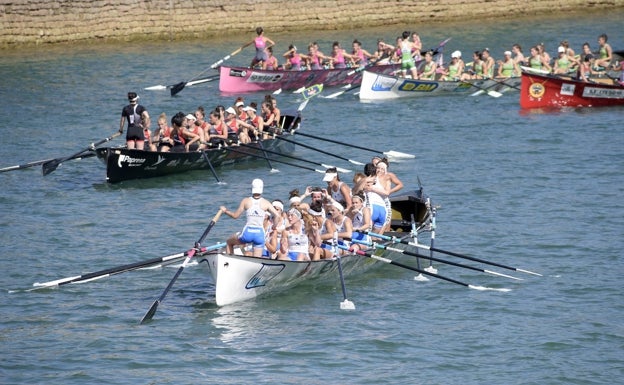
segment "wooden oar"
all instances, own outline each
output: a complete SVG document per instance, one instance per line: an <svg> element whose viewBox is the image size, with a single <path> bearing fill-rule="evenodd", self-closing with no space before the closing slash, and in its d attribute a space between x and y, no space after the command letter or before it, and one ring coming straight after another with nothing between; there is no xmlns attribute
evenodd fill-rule
<svg viewBox="0 0 624 385"><path fill-rule="evenodd" d="M155 300L147 312L140 321L140 325L152 319L156 312L160 303L162 302L169 291L177 279L196 252L201 246L201 244L218 220L222 213L220 209L213 218L206 229L202 235L196 243L194 248L188 251L187 252L187 256L182 265L178 270L172 279L159 298Z"/></svg>
<svg viewBox="0 0 624 385"><path fill-rule="evenodd" d="M436 252L453 256L460 258L474 261L506 269L529 274L538 276L542 276L542 274L530 271L485 260L474 257L472 257L462 254L433 247L411 242L404 240L394 239L385 235L371 232L364 232L373 237L377 237L381 239L391 240L397 242L417 247L426 250L430 250Z"/></svg>
<svg viewBox="0 0 624 385"><path fill-rule="evenodd" d="M306 163L308 163L323 167L327 169L330 168L336 168L338 172L345 173L353 172L352 170L340 168L332 165L329 165L314 161L305 159L287 154L274 151L263 148L262 150L267 157L266 153L274 154L280 156L286 157ZM239 143L241 146L256 149L256 148L248 144ZM262 144L262 141L258 141L258 143Z"/></svg>
<svg viewBox="0 0 624 385"><path fill-rule="evenodd" d="M265 160L268 160L268 157L260 154L252 153L245 151L241 150L239 146L229 146L225 147L221 147L225 150L250 156ZM319 173L325 174L326 170L321 170L293 163L275 159L271 157L271 161L288 165ZM260 151L262 150L257 150Z"/></svg>
<svg viewBox="0 0 624 385"><path fill-rule="evenodd" d="M15 170L28 168L40 165L55 160L55 157L50 159L40 160L18 165L6 167L0 169L0 173L3 172L11 171ZM96 155L93 151L88 153L83 153L78 156L72 158L67 160L78 160L92 157Z"/></svg>
<svg viewBox="0 0 624 385"><path fill-rule="evenodd" d="M282 136L275 136L275 138L306 148L316 151L320 153L340 159L347 161L353 164L362 166L365 164L364 163L353 160L333 153L322 150L312 146L289 139L286 138Z"/></svg>
<svg viewBox="0 0 624 385"><path fill-rule="evenodd" d="M57 158L46 162L42 164L42 171L43 175L47 175L56 170L59 165L68 160L78 157L84 153L90 150L94 150L98 146L115 138L121 134L120 132L116 132L116 133L106 138L99 141L100 142L93 143L85 149L70 156L62 158Z"/></svg>
<svg viewBox="0 0 624 385"><path fill-rule="evenodd" d="M345 146L367 151L379 154L383 154L391 158L415 158L415 155L400 152L392 150L385 152L365 147L363 147L327 138L317 136L305 133L298 131L294 131L294 133L303 136L319 140L333 143Z"/></svg>
<svg viewBox="0 0 624 385"><path fill-rule="evenodd" d="M493 275L512 279L517 280L523 280L523 279L489 270L477 268L475 267L437 258L424 256L419 254L381 244L376 243L372 243L372 245L368 242L363 241L353 240L353 242L360 243L370 246L384 250L387 250L414 257L426 259L450 265ZM413 245L411 242L409 245Z"/></svg>
<svg viewBox="0 0 624 385"><path fill-rule="evenodd" d="M187 82L186 86L192 86L198 84L204 83L219 79L220 75L221 74L217 74L205 78L194 80ZM146 90L161 90L170 89L174 87L175 86L181 83L177 83L176 85L160 85L152 86L144 88Z"/></svg>
<svg viewBox="0 0 624 385"><path fill-rule="evenodd" d="M440 279L463 286L468 288L482 291L484 290L488 290L506 292L511 291L511 289L501 288L492 288L472 285L450 278L437 274L429 272L425 270L419 269L415 267L409 266L384 257L374 255L373 253L368 253L361 250L354 251L355 254L365 256L382 262L400 267L406 269L410 270L426 275ZM342 249L348 250L348 247L339 245Z"/></svg>
<svg viewBox="0 0 624 385"><path fill-rule="evenodd" d="M33 283L33 287L36 289L51 288L73 283L81 283L107 277L118 274L162 264L165 263L171 263L184 257L187 256L188 251L187 251L167 256L156 258L106 269L77 276L69 277L41 283L37 282ZM225 242L208 247L202 248L200 252L204 252L221 248L225 246Z"/></svg>

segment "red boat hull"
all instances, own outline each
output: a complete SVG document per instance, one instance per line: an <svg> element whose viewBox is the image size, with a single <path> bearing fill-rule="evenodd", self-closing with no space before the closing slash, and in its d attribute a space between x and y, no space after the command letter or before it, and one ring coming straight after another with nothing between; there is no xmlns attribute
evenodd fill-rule
<svg viewBox="0 0 624 385"><path fill-rule="evenodd" d="M566 106L575 107L590 107L624 105L624 87L619 85L614 85L574 80L568 77L536 74L523 71L521 81L520 104L522 108L562 107Z"/></svg>

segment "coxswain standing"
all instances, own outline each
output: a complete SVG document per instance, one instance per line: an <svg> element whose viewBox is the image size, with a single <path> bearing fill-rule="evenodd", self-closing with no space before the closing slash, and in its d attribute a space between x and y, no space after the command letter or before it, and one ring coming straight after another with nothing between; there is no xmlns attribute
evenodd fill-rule
<svg viewBox="0 0 624 385"><path fill-rule="evenodd" d="M129 104L122 109L119 132L123 133L126 119L128 123L128 127L126 137L126 141L128 149L136 149L143 150L145 141L144 129L149 130L150 124L150 117L145 107L138 104L139 96L134 92L129 92L128 95Z"/></svg>
<svg viewBox="0 0 624 385"><path fill-rule="evenodd" d="M279 217L280 215L270 202L266 199L262 197L263 189L263 181L255 178L252 182L252 197L247 197L242 199L237 210L231 213L224 205L220 208L223 213L235 219L239 218L242 213L245 212L246 218L246 224L242 231L234 234L227 240L227 245L226 249L228 254L233 254L233 249L235 245L249 244L253 244L253 257L262 257L265 240L265 236L264 221L267 210L273 217ZM247 256L250 253L246 252Z"/></svg>
<svg viewBox="0 0 624 385"><path fill-rule="evenodd" d="M263 27L257 27L256 30L257 36L251 41L243 46L244 48L253 44L255 46L256 52L255 57L251 60L250 68L253 68L258 65L261 65L262 69L266 69L267 62L268 58L268 54L266 50L269 47L275 45L273 41L264 35Z"/></svg>

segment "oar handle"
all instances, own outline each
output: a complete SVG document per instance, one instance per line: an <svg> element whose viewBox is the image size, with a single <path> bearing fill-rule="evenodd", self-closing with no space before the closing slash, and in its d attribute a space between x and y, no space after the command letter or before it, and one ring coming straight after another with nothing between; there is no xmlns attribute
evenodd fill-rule
<svg viewBox="0 0 624 385"><path fill-rule="evenodd" d="M182 265L178 270L161 295L158 299L153 302L151 306L143 317L139 323L142 324L152 319L156 312L160 303L163 301L167 294L190 260L195 254L200 244L205 238L219 218L221 214L221 209L219 209L200 238L195 244L195 248L188 251L187 256Z"/></svg>
<svg viewBox="0 0 624 385"><path fill-rule="evenodd" d="M219 219L222 213L222 209L219 209L198 241L196 243L194 247L199 248L202 242L204 241L208 234Z"/></svg>
<svg viewBox="0 0 624 385"><path fill-rule="evenodd" d="M245 45L243 45L228 55L216 62L211 65L210 68L213 69L217 67L225 61L229 59L242 51L243 48L245 48Z"/></svg>

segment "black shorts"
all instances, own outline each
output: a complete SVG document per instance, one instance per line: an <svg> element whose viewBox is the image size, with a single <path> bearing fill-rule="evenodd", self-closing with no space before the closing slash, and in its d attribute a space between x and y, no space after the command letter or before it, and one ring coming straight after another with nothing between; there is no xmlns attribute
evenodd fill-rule
<svg viewBox="0 0 624 385"><path fill-rule="evenodd" d="M143 141L145 140L144 133L142 128L137 126L130 126L127 131L126 140L136 140Z"/></svg>

